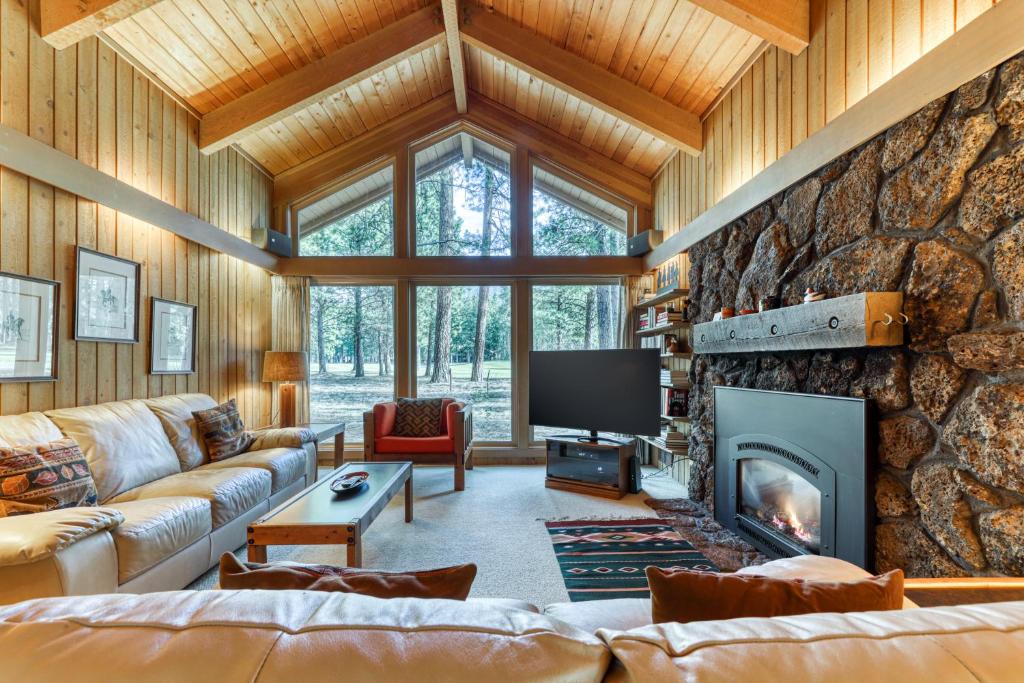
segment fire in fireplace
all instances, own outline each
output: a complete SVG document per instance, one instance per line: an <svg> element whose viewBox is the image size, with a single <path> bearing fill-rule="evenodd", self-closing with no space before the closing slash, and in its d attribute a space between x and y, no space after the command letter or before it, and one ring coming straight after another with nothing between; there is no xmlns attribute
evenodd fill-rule
<svg viewBox="0 0 1024 683"><path fill-rule="evenodd" d="M873 429L872 405L865 400L723 387L715 387L715 519L772 557L814 554L843 558L868 569L872 553L873 511L869 506L869 451Z"/></svg>
<svg viewBox="0 0 1024 683"><path fill-rule="evenodd" d="M818 489L792 471L769 460L749 458L740 461L740 512L775 530L806 549L808 553L819 554L821 542L821 494Z"/></svg>

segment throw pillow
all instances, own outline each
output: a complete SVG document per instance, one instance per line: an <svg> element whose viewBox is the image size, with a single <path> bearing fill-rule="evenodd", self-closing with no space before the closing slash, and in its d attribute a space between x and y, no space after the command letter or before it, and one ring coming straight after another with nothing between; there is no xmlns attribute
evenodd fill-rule
<svg viewBox="0 0 1024 683"><path fill-rule="evenodd" d="M252 564L240 562L232 553L223 553L220 563L220 588L225 589L267 589L278 590L293 589L352 593L381 598L398 598L402 597L464 600L468 597L477 569L475 564L467 564L432 570L401 572L392 572L335 567L326 565L268 564Z"/></svg>
<svg viewBox="0 0 1024 683"><path fill-rule="evenodd" d="M393 436L414 437L433 437L441 435L441 418L443 399L420 399L398 398L397 403L397 413L394 428L392 432Z"/></svg>
<svg viewBox="0 0 1024 683"><path fill-rule="evenodd" d="M66 438L47 443L0 448L0 517L27 514L62 508L97 505L97 490L86 459L77 442L70 438Z"/></svg>
<svg viewBox="0 0 1024 683"><path fill-rule="evenodd" d="M246 451L255 439L254 435L244 429L244 425L240 417L235 399L231 399L225 403L210 409L192 412L196 422L198 431L204 441L211 461L220 461L240 454Z"/></svg>
<svg viewBox="0 0 1024 683"><path fill-rule="evenodd" d="M878 576L848 582L783 579L763 576L662 569L648 566L646 572L652 596L652 615L654 623L700 621L749 617L767 617L826 612L852 612L902 609L903 600L903 572L897 569Z"/></svg>

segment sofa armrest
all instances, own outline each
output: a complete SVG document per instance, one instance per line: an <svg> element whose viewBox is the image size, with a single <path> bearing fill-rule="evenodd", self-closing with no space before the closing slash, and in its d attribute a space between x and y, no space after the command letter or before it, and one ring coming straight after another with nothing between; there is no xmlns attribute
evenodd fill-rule
<svg viewBox="0 0 1024 683"><path fill-rule="evenodd" d="M273 448L300 448L307 443L316 442L317 436L313 430L303 427L291 427L289 428L272 428L254 432L255 439L247 450L252 451L266 450Z"/></svg>
<svg viewBox="0 0 1024 683"><path fill-rule="evenodd" d="M116 509L104 507L76 507L29 514L0 518L0 566L8 566L33 563L47 558L90 536L117 527L124 519L122 513Z"/></svg>

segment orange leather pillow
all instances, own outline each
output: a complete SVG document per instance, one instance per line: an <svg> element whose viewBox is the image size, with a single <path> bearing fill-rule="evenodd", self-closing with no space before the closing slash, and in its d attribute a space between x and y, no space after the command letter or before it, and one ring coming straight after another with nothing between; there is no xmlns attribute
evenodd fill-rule
<svg viewBox="0 0 1024 683"><path fill-rule="evenodd" d="M872 611L901 609L903 601L903 571L896 569L881 575L848 582L784 579L752 575L675 570L647 567L646 572L651 592L653 621L657 623L702 621L746 617L770 617L811 613Z"/></svg>
<svg viewBox="0 0 1024 683"><path fill-rule="evenodd" d="M327 565L285 565L241 563L232 553L223 553L220 562L220 588L225 589L268 589L275 590L294 589L353 593L380 598L396 598L403 597L466 600L477 572L476 564L467 564L432 570L404 572L391 572L335 567Z"/></svg>

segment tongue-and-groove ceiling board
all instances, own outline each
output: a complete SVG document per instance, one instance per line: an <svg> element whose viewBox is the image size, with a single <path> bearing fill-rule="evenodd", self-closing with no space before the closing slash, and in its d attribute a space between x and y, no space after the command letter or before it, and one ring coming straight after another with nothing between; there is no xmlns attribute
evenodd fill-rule
<svg viewBox="0 0 1024 683"><path fill-rule="evenodd" d="M164 0L105 30L106 35L203 115L361 39L433 4L427 0ZM461 12L463 19L481 11L494 14L690 112L700 114L760 48L762 40L685 0L465 0ZM242 148L276 175L363 133L419 105L452 90L451 71L437 7L438 41L417 53L385 66L381 71L240 139ZM463 45L468 88L552 129L640 173L651 175L677 148L626 121L490 54L484 46Z"/></svg>

